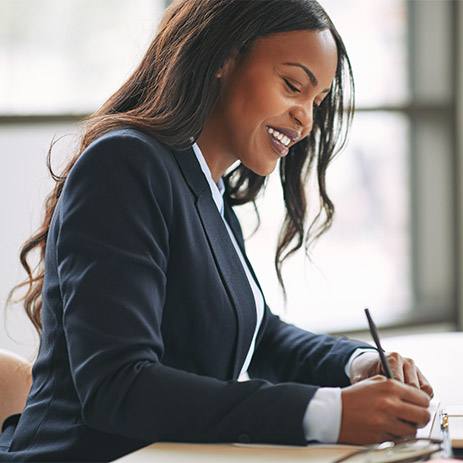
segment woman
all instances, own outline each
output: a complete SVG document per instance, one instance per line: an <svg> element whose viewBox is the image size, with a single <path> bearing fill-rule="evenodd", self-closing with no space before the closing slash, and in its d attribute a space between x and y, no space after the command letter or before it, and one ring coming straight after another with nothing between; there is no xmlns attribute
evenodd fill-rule
<svg viewBox="0 0 463 463"><path fill-rule="evenodd" d="M309 333L281 321L269 311L246 255L238 221L230 206L252 201L279 162L287 213L275 257L279 275L283 259L304 244L306 201L303 182L312 166L316 169L325 222L311 226L316 236L329 226L334 212L324 182L327 165L339 147L351 104L344 91L352 86L350 67L343 43L327 15L315 0L234 1L230 0L179 0L169 7L148 52L132 76L87 123L81 149L58 180L41 230L23 247L22 258L37 247L43 252L43 274L31 275L24 305L41 334L41 347L33 371L33 384L22 416L9 419L1 441L4 460L108 461L154 441L221 442L251 442L301 444L314 440L364 443L411 435L430 418L426 409L432 390L412 361L390 354L397 382L381 377L378 357L366 344ZM247 371L251 381L238 382L239 375Z"/></svg>

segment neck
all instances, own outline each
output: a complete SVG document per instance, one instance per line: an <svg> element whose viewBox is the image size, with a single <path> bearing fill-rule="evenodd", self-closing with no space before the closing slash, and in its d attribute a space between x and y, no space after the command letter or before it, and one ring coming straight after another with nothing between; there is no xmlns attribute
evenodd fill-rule
<svg viewBox="0 0 463 463"><path fill-rule="evenodd" d="M199 146L209 168L214 181L216 184L224 174L227 169L236 161L236 158L224 148L225 144L221 136L221 127L215 127L211 119L205 126L197 141L198 146Z"/></svg>

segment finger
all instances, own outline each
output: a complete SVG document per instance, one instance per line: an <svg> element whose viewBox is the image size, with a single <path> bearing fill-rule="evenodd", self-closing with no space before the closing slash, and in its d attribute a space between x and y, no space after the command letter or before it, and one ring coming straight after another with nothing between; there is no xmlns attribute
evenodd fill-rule
<svg viewBox="0 0 463 463"><path fill-rule="evenodd" d="M434 396L434 392L431 386L428 384L429 385L424 385L420 386L420 389L424 392L431 398L435 397Z"/></svg>
<svg viewBox="0 0 463 463"><path fill-rule="evenodd" d="M425 408L406 403L403 403L399 409L397 413L398 418L407 423L411 426L418 427L424 427L428 423L430 419L430 415L429 411Z"/></svg>
<svg viewBox="0 0 463 463"><path fill-rule="evenodd" d="M434 396L434 392L432 387L427 379L418 368L417 370L417 374L419 382L419 388L424 392L431 398L435 397Z"/></svg>
<svg viewBox="0 0 463 463"><path fill-rule="evenodd" d="M384 375L379 373L380 374L376 374L376 375L366 379L365 382L366 384L367 380L369 382L382 382L384 383L389 380Z"/></svg>
<svg viewBox="0 0 463 463"><path fill-rule="evenodd" d="M393 378L403 383L404 382L403 363L403 359L401 355L396 352L390 352L386 353L386 357L390 366Z"/></svg>
<svg viewBox="0 0 463 463"><path fill-rule="evenodd" d="M416 388L420 390L420 383L417 372L417 367L412 359L404 359L403 367L404 379L404 383Z"/></svg>
<svg viewBox="0 0 463 463"><path fill-rule="evenodd" d="M394 380L390 382L390 387L397 389L394 393L398 395L402 401L407 402L410 404L424 408L428 408L429 406L430 399L428 395L420 389L415 388L406 384L402 384Z"/></svg>
<svg viewBox="0 0 463 463"><path fill-rule="evenodd" d="M407 437L415 437L417 430L417 426L412 423L399 419L394 422L393 427L389 432L393 435L395 439Z"/></svg>

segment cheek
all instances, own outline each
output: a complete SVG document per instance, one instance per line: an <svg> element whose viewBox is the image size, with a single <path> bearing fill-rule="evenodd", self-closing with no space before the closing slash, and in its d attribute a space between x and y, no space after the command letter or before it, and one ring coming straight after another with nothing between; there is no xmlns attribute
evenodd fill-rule
<svg viewBox="0 0 463 463"><path fill-rule="evenodd" d="M282 115L287 108L287 103L281 94L281 90L274 85L265 85L260 79L259 82L247 82L245 87L241 86L236 92L230 92L228 100L228 111L231 118L234 122L233 125L242 131L251 132L257 130L266 124L271 119Z"/></svg>

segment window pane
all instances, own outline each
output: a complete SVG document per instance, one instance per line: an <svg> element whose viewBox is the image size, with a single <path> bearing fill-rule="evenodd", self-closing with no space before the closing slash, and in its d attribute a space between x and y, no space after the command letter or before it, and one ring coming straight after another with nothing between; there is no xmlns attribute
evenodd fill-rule
<svg viewBox="0 0 463 463"><path fill-rule="evenodd" d="M25 0L0 0L0 113L14 114L34 113L83 113L92 112L110 96L130 74L143 55L154 32L163 10L163 2L150 0L74 0L70 1L56 0L29 1Z"/></svg>
<svg viewBox="0 0 463 463"><path fill-rule="evenodd" d="M363 106L396 105L405 104L409 100L408 75L407 29L407 8L405 0L319 0L330 16L345 42L353 67L356 85L357 104Z"/></svg>
<svg viewBox="0 0 463 463"><path fill-rule="evenodd" d="M312 253L313 262L307 262L302 253L288 260L283 270L288 294L287 312L282 312L283 317L312 330L331 330L357 328L365 324L363 307L370 306L378 322L387 322L410 309L412 301L410 233L409 212L408 135L408 120L402 114L378 113L357 113L348 149L335 159L328 170L327 183L329 193L336 206L336 218L333 227L316 243ZM262 226L247 242L248 253L262 284L269 304L275 312L280 312L283 302L273 267L276 233L280 226L282 217L274 212L283 208L278 176L273 174L265 195L260 201ZM245 236L250 236L255 225L255 217L250 207L245 206L236 209L242 220ZM312 215L317 212L318 200L317 191L309 192L309 203Z"/></svg>

